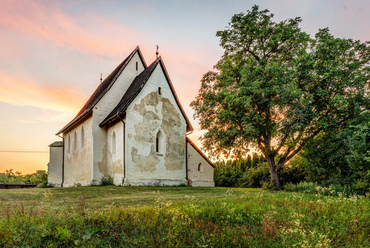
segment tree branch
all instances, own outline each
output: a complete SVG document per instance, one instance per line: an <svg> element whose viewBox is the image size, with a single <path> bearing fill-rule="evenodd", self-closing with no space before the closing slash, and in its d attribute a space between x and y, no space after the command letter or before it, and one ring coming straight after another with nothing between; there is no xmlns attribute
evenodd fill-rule
<svg viewBox="0 0 370 248"><path fill-rule="evenodd" d="M261 61L259 57L248 47L249 48L244 48L244 51L250 53L259 63Z"/></svg>

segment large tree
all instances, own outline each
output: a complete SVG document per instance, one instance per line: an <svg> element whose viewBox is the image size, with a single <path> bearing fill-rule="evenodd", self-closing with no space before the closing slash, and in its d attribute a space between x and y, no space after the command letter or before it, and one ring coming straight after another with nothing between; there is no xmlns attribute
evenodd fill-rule
<svg viewBox="0 0 370 248"><path fill-rule="evenodd" d="M225 53L215 67L215 71L210 71L204 74L199 94L191 104L195 112L194 116L199 119L201 128L208 130L201 138L204 148L213 156L227 155L244 156L252 146L256 148L266 157L270 169L272 182L276 186L280 186L280 169L286 163L317 135L322 131L336 129L361 113L369 109L369 98L366 92L366 86L369 80L369 69L370 51L368 43L363 43L350 39L334 38L327 29L322 29L312 38L299 28L300 18L291 19L276 23L268 10L259 10L259 6L254 6L251 11L234 15L226 30L216 32Z"/></svg>

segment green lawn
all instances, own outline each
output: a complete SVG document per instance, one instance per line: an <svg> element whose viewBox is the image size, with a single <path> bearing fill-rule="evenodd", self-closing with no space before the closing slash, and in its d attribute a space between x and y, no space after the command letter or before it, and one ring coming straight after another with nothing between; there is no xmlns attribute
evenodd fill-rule
<svg viewBox="0 0 370 248"><path fill-rule="evenodd" d="M290 247L294 246L299 247L370 247L370 198L350 198L297 193L271 192L253 189L225 188L157 187L124 187L106 186L104 187L90 187L0 190L0 247L166 247Z"/></svg>

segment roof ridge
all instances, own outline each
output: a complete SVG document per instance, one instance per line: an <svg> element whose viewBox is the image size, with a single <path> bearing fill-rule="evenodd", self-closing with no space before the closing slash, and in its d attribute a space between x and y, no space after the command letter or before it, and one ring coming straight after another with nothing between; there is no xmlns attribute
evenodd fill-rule
<svg viewBox="0 0 370 248"><path fill-rule="evenodd" d="M151 74L158 64L160 64L165 77L167 81L174 98L187 124L187 132L194 130L184 110L181 105L173 86L161 56L159 56L150 66L135 78L122 98L118 104L98 126L102 127L112 121L127 110L127 108L136 96L140 93L141 89L145 86L146 82L151 75Z"/></svg>
<svg viewBox="0 0 370 248"><path fill-rule="evenodd" d="M101 127L108 123L110 121L115 117L122 114L139 93L146 83L152 73L161 59L159 58L158 58L135 78L125 93L122 97L120 101L117 105L107 116L99 125Z"/></svg>
<svg viewBox="0 0 370 248"><path fill-rule="evenodd" d="M140 87L138 91L137 90L135 94L133 94L135 95L131 97L129 102L124 105L128 105L123 107L127 108L126 107L128 106L141 90L144 86L154 70L154 69L159 62L160 58L157 59L147 68L146 69L146 70L149 69L148 72L143 81L143 83ZM122 114L122 112L118 113L121 114ZM143 73L145 71L144 69Z"/></svg>
<svg viewBox="0 0 370 248"><path fill-rule="evenodd" d="M66 130L89 113L90 113L94 106L100 101L113 85L136 53L137 52L140 58L143 63L145 68L147 66L140 49L138 45L107 77L101 82L87 101L74 118L64 127L55 135L58 135Z"/></svg>

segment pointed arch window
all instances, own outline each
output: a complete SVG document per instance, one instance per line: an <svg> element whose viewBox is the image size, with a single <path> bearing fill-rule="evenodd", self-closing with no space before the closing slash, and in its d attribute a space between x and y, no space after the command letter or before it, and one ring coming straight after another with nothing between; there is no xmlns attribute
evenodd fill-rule
<svg viewBox="0 0 370 248"><path fill-rule="evenodd" d="M74 142L73 149L74 151L77 150L77 134L75 130L74 135Z"/></svg>
<svg viewBox="0 0 370 248"><path fill-rule="evenodd" d="M81 128L80 141L80 147L81 153L83 151L84 147L84 137L85 139L84 127Z"/></svg>
<svg viewBox="0 0 370 248"><path fill-rule="evenodd" d="M67 140L67 149L68 155L71 151L71 140L70 135L68 135Z"/></svg>
<svg viewBox="0 0 370 248"><path fill-rule="evenodd" d="M113 132L112 137L112 153L115 154L116 152L116 136L115 132Z"/></svg>
<svg viewBox="0 0 370 248"><path fill-rule="evenodd" d="M156 137L156 153L161 154L163 154L164 150L164 140L163 135L161 131L158 131Z"/></svg>

